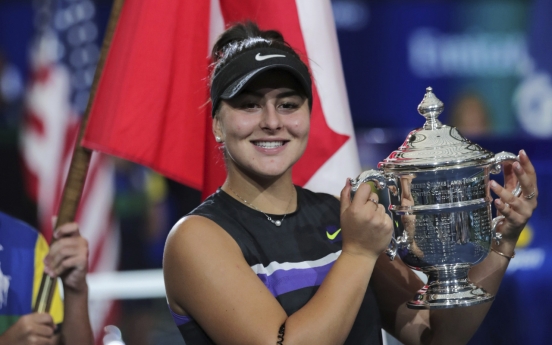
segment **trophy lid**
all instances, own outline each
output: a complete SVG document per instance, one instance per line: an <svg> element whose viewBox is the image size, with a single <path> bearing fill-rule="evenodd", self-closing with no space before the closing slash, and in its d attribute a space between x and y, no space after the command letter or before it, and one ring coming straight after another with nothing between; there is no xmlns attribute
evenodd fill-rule
<svg viewBox="0 0 552 345"><path fill-rule="evenodd" d="M421 127L410 132L402 145L379 164L378 167L387 170L400 170L427 169L443 167L466 166L485 164L487 160L494 157L493 153L470 141L460 134L457 128L444 125L437 119L444 109L444 105L434 94L432 88L428 87L422 101L417 108L419 113L426 118L425 124Z"/></svg>

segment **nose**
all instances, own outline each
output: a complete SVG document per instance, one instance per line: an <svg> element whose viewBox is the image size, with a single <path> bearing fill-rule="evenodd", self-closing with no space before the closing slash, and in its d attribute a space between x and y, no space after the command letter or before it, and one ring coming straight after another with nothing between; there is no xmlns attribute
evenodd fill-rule
<svg viewBox="0 0 552 345"><path fill-rule="evenodd" d="M273 131L280 129L283 126L281 116L277 111L276 107L271 104L267 104L263 109L262 119L260 124L263 129Z"/></svg>

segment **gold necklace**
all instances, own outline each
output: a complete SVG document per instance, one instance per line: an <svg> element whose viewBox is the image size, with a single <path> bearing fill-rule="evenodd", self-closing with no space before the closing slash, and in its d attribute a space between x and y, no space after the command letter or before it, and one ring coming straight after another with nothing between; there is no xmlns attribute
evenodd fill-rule
<svg viewBox="0 0 552 345"><path fill-rule="evenodd" d="M266 216L267 220L274 224L275 226L279 227L283 224L282 223L286 217L287 216L289 207L293 198L293 192L289 202L286 209L286 213L284 215L281 220L275 220L273 219L268 215L264 212L259 209L252 204L248 202L243 198L235 191L230 187L228 187L243 203L257 211L260 212Z"/></svg>

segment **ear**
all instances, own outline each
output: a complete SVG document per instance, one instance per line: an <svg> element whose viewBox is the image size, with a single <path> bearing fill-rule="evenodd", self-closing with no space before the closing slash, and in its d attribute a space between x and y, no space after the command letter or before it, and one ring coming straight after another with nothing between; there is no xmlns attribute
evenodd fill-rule
<svg viewBox="0 0 552 345"><path fill-rule="evenodd" d="M218 116L215 116L212 121L212 131L215 138L221 138L223 141L224 139L222 128L222 124L219 119Z"/></svg>

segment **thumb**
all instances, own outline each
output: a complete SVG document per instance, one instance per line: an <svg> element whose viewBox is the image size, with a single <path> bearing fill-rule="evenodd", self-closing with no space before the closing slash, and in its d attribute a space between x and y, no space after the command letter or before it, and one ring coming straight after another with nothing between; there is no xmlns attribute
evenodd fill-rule
<svg viewBox="0 0 552 345"><path fill-rule="evenodd" d="M347 178L345 187L342 189L340 197L340 214L343 214L346 209L350 206L351 202L350 191L351 193L351 187L350 180Z"/></svg>

